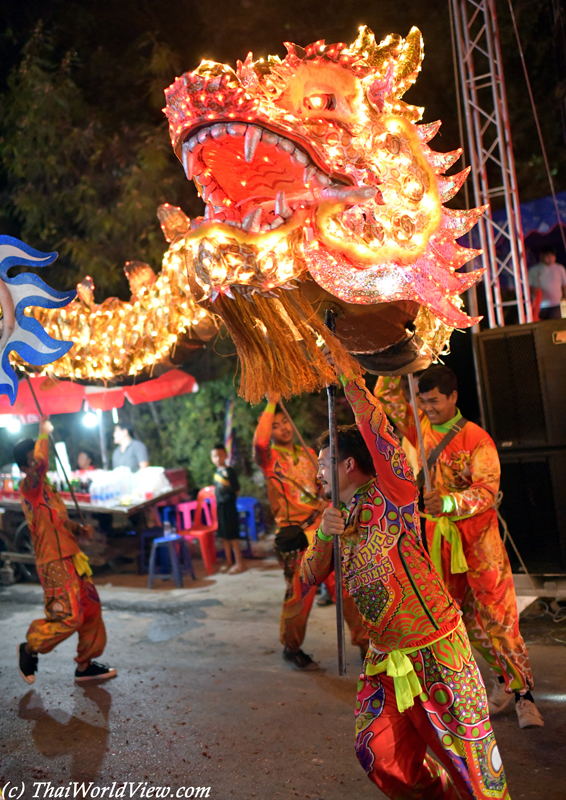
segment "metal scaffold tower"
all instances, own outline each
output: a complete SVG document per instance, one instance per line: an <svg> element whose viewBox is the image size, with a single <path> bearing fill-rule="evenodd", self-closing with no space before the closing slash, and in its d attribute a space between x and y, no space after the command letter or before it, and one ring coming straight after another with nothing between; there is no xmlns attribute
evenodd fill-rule
<svg viewBox="0 0 566 800"><path fill-rule="evenodd" d="M495 4L495 0L450 0L464 112L468 138L469 159L476 203L490 206L496 198L502 198L506 212L506 220L501 223L494 221L489 208L477 226L483 255L481 259L486 269L484 280L487 308L487 320L491 328L505 325L504 314L506 306L515 308L519 324L532 321L532 316L518 194Z"/></svg>

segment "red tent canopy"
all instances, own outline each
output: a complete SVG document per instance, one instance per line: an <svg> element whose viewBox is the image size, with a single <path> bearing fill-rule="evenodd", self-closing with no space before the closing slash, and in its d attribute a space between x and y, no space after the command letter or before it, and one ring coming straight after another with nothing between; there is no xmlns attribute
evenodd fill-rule
<svg viewBox="0 0 566 800"><path fill-rule="evenodd" d="M132 386L109 388L83 386L71 381L61 381L46 377L31 378L32 385L44 415L76 412L81 410L85 399L91 409L104 411L122 407L126 398L133 404L155 401L195 391L198 387L194 377L180 370L173 369L156 379ZM17 399L12 407L6 396L0 397L0 414L8 414L27 417L37 415L37 409L27 379L20 380Z"/></svg>

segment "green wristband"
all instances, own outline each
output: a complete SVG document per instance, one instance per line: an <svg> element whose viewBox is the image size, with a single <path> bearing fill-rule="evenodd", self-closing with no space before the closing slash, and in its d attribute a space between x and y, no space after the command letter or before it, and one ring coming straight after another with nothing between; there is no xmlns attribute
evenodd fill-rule
<svg viewBox="0 0 566 800"><path fill-rule="evenodd" d="M443 504L442 513L447 514L452 514L456 509L456 503L452 495L447 495L442 497Z"/></svg>
<svg viewBox="0 0 566 800"><path fill-rule="evenodd" d="M332 542L334 538L332 535L328 536L322 532L321 528L320 527L317 531L317 537L323 541L326 542Z"/></svg>

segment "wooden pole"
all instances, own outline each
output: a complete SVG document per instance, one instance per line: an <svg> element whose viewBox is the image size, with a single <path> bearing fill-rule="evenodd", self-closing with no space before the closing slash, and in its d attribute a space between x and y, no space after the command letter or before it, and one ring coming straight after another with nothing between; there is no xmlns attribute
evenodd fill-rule
<svg viewBox="0 0 566 800"><path fill-rule="evenodd" d="M338 649L338 669L340 677L346 675L345 642L345 636L343 602L343 586L341 545L340 536L334 536L333 547L336 593L336 614ZM331 471L332 507L340 508L339 494L336 408L335 404L336 398L336 388L335 384L328 384L327 389ZM335 328L334 313L329 308L326 312L326 325L332 334Z"/></svg>
<svg viewBox="0 0 566 800"><path fill-rule="evenodd" d="M427 455L425 450L424 443L420 421L419 410L417 403L416 392L416 381L413 374L409 374L408 379L411 397L411 403L415 420L415 424L420 452L426 492L430 493L432 489L431 479L427 463Z"/></svg>

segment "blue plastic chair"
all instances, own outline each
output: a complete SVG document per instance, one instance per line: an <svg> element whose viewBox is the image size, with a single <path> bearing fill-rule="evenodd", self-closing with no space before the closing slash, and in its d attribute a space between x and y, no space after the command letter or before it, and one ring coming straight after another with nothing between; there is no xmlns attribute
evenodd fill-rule
<svg viewBox="0 0 566 800"><path fill-rule="evenodd" d="M177 588L183 588L183 582L182 571L189 571L193 580L196 580L191 557L187 544L182 536L176 534L160 537L153 540L149 563L148 588L152 588L154 578L158 577L164 580L174 578ZM158 553L160 570L156 571L156 561Z"/></svg>
<svg viewBox="0 0 566 800"><path fill-rule="evenodd" d="M245 525L245 530L251 539L258 542L258 534L266 531L262 508L258 500L251 497L238 497L236 503L240 518L240 530Z"/></svg>

